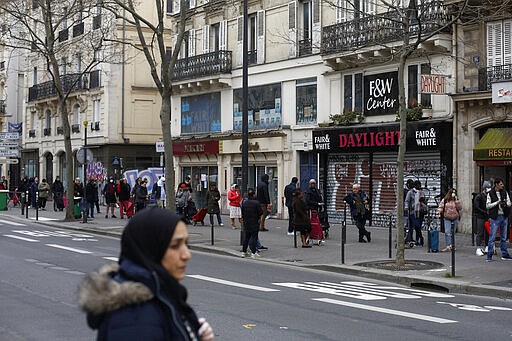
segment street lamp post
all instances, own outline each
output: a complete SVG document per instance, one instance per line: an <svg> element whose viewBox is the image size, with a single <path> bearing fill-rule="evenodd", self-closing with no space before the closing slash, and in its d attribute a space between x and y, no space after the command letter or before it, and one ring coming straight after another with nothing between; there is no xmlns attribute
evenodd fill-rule
<svg viewBox="0 0 512 341"><path fill-rule="evenodd" d="M87 172L87 132L88 122L86 119L83 123L84 127L84 143L83 164L83 179L84 192L83 190L84 195L82 199L83 206L82 213L82 219L83 217L82 223L87 223L87 213L88 211L86 198Z"/></svg>

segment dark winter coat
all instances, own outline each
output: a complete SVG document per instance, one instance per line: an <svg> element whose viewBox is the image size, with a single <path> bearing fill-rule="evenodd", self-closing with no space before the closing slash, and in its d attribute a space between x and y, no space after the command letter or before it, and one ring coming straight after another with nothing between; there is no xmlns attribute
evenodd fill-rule
<svg viewBox="0 0 512 341"><path fill-rule="evenodd" d="M36 207L37 206L36 195L39 191L39 184L35 182L32 182L29 189L30 195L31 205L32 207Z"/></svg>
<svg viewBox="0 0 512 341"><path fill-rule="evenodd" d="M75 183L74 184L74 197L83 197L83 192L84 188L82 183L79 184Z"/></svg>
<svg viewBox="0 0 512 341"><path fill-rule="evenodd" d="M146 203L146 202L148 198L148 194L147 187L143 186L138 186L135 192L135 202L141 204Z"/></svg>
<svg viewBox="0 0 512 341"><path fill-rule="evenodd" d="M206 198L207 210L209 214L220 214L220 208L219 203L221 196L221 195L218 189L210 189L207 193Z"/></svg>
<svg viewBox="0 0 512 341"><path fill-rule="evenodd" d="M106 184L103 190L104 197L107 204L112 204L117 202L116 192L116 185L114 182L110 182Z"/></svg>
<svg viewBox="0 0 512 341"><path fill-rule="evenodd" d="M98 195L98 189L96 184L91 182L88 182L86 186L86 201L89 203L94 203Z"/></svg>
<svg viewBox="0 0 512 341"><path fill-rule="evenodd" d="M55 180L53 184L52 185L52 190L54 198L61 198L63 195L64 190L63 183L59 180Z"/></svg>
<svg viewBox="0 0 512 341"><path fill-rule="evenodd" d="M130 198L130 193L131 189L129 184L121 182L118 186L118 190L117 192L119 199L119 201L128 201Z"/></svg>
<svg viewBox="0 0 512 341"><path fill-rule="evenodd" d="M369 199L365 192L359 190L359 195L352 193L348 194L344 199L350 206L351 215L354 220L358 219L361 220L365 218L365 206L368 202Z"/></svg>
<svg viewBox="0 0 512 341"><path fill-rule="evenodd" d="M303 227L311 226L310 219L309 219L307 206L305 202L297 197L297 198L294 199L293 203L294 223L298 231L301 228L305 228Z"/></svg>
<svg viewBox="0 0 512 341"><path fill-rule="evenodd" d="M98 330L97 341L108 341L173 340L181 341L190 340L183 320L172 301L161 291L157 274L146 269L129 260L123 260L119 268L114 264L103 267L98 273L94 273L88 276L82 285L79 292L79 303L81 307L87 314L87 322L90 327ZM185 318L197 336L199 327L197 316L192 312Z"/></svg>
<svg viewBox="0 0 512 341"><path fill-rule="evenodd" d="M247 232L254 232L259 230L259 221L260 217L263 213L261 206L258 200L252 199L243 199L241 206L241 210L244 228Z"/></svg>
<svg viewBox="0 0 512 341"><path fill-rule="evenodd" d="M308 208L314 210L318 210L319 205L318 204L322 202L322 197L320 192L316 187L311 189L311 187L306 191L305 196L305 201Z"/></svg>
<svg viewBox="0 0 512 341"><path fill-rule="evenodd" d="M268 185L269 187L269 175L264 173L261 177L261 181L258 183L257 188L257 200L258 200L260 204L267 204L267 205L271 203L270 199Z"/></svg>
<svg viewBox="0 0 512 341"><path fill-rule="evenodd" d="M480 192L475 196L473 204L473 209L476 216L478 218L485 220L487 220L489 216L488 217L488 212L486 206L487 197L487 193Z"/></svg>
<svg viewBox="0 0 512 341"><path fill-rule="evenodd" d="M293 204L293 193L297 187L296 185L297 184L292 182L286 186L285 187L284 191L285 201L285 206L289 208L291 208Z"/></svg>

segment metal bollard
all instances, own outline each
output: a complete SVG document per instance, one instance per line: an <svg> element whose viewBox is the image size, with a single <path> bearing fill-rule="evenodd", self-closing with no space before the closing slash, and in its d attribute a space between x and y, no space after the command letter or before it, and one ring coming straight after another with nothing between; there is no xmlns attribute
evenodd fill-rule
<svg viewBox="0 0 512 341"><path fill-rule="evenodd" d="M390 213L389 217L388 236L388 256L391 260L392 256L392 216Z"/></svg>
<svg viewBox="0 0 512 341"><path fill-rule="evenodd" d="M39 193L37 192L35 193L36 199L36 221L38 221L38 216L39 200Z"/></svg>
<svg viewBox="0 0 512 341"><path fill-rule="evenodd" d="M297 245L297 238L295 225L295 223L293 227L294 241L294 248L295 248L299 247Z"/></svg>
<svg viewBox="0 0 512 341"><path fill-rule="evenodd" d="M341 255L341 263L344 264L345 264L345 253L346 233L346 216L347 212L346 207L346 202L344 205L344 218L342 222L341 233L340 237L341 247L341 251L340 249Z"/></svg>
<svg viewBox="0 0 512 341"><path fill-rule="evenodd" d="M211 244L213 247L214 243L214 225L212 221L211 226Z"/></svg>
<svg viewBox="0 0 512 341"><path fill-rule="evenodd" d="M27 220L28 218L28 214L29 198L29 192L28 189L25 193L25 202L24 200L25 205L21 207L24 207L25 211L25 216Z"/></svg>
<svg viewBox="0 0 512 341"><path fill-rule="evenodd" d="M455 236L454 221L451 221L451 229L452 233L451 242L452 247L451 250L451 263L452 269L451 273L452 277L455 277Z"/></svg>

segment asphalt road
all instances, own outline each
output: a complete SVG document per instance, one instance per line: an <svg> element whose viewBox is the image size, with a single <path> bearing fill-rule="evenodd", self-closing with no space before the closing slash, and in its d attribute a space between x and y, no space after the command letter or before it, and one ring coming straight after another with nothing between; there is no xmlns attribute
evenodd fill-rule
<svg viewBox="0 0 512 341"><path fill-rule="evenodd" d="M218 340L398 340L402 339L427 340L452 340L509 339L512 334L512 301L493 298L431 292L378 281L270 263L264 261L220 256L194 252L184 283L189 291L189 301L201 317L205 316L214 328ZM119 251L119 239L57 229L37 225L30 226L0 219L0 340L93 340L95 335L86 325L85 316L76 305L77 286L85 274L110 261L115 261Z"/></svg>

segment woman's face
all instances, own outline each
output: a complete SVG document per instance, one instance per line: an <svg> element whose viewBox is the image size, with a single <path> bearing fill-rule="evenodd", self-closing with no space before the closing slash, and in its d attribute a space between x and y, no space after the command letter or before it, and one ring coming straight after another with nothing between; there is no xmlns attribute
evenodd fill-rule
<svg viewBox="0 0 512 341"><path fill-rule="evenodd" d="M192 257L187 244L189 236L184 222L180 221L177 225L169 245L161 261L162 266L167 270L170 276L177 280L182 280L185 276L186 267L189 259Z"/></svg>

